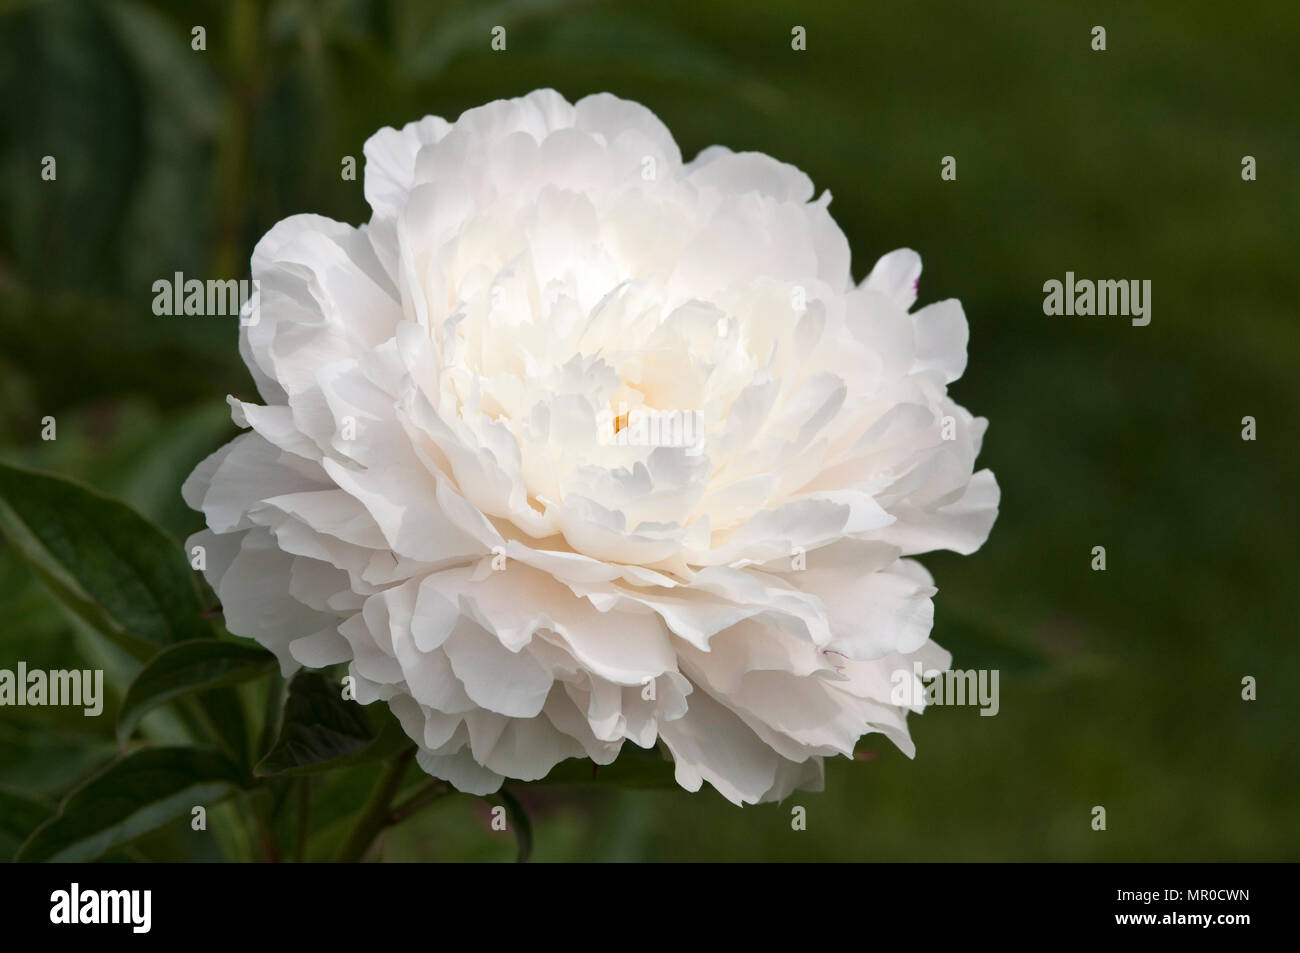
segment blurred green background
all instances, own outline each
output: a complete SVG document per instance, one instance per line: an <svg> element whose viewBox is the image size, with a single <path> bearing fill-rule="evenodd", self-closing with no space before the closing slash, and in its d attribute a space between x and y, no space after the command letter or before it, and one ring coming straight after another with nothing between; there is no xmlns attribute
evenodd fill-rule
<svg viewBox="0 0 1300 953"><path fill-rule="evenodd" d="M1002 515L980 554L925 556L940 589L934 634L960 667L1001 669L1001 714L939 707L914 720L915 762L870 735L861 746L879 757L828 763L827 791L741 811L713 793L557 790L522 795L535 816L537 859L1116 860L1300 859L1300 733L1297 729L1297 418L1300 150L1294 94L1300 86L1300 8L1293 3L1168 2L653 3L287 0L181 3L0 0L0 220L0 459L78 477L139 507L180 539L200 524L177 492L192 465L232 435L224 395L255 396L230 319L154 317L151 282L171 276L244 277L255 240L282 216L305 211L362 223L361 144L376 129L550 86L572 99L603 90L646 103L670 126L687 158L711 143L764 151L799 166L830 191L860 279L882 252L910 245L925 259L920 302L959 296L971 323L970 365L954 396L991 423L982 458L1003 486ZM120 671L104 718L56 709L0 709L0 785L56 797L113 754L112 715L128 675ZM0 667L120 666L64 614L13 553L0 547ZM487 830L482 802L452 797L389 833L387 859L507 859L514 845ZM1152 324L1138 329L1121 317L1044 317L1042 282L1076 276L1152 280ZM369 779L340 780L342 817ZM790 805L808 808L808 831L791 831ZM488 49L493 25L507 26L507 52ZM58 441L39 439L43 416L58 418ZM1089 570L1094 545L1107 547L1108 571ZM190 50L191 26L207 28L207 51ZM1244 675L1258 678L1258 701L1240 700ZM57 181L40 180L42 156L57 157ZM940 181L942 156L957 158L957 181ZM790 50L793 25L807 28L807 52ZM341 157L357 157L358 180L340 179ZM1241 180L1242 156L1257 158L1258 181ZM1242 416L1257 417L1258 440L1241 440ZM1106 806L1108 830L1090 829L1092 806ZM1107 27L1107 51L1090 48L1095 24Z"/></svg>

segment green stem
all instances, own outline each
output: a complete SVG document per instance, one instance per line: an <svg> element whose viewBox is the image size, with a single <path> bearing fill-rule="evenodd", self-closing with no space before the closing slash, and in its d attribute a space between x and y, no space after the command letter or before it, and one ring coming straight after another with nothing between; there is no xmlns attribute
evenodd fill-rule
<svg viewBox="0 0 1300 953"><path fill-rule="evenodd" d="M387 825L392 800L399 789L408 767L416 752L415 748L411 747L398 756L385 770L377 781L363 810L359 821L350 838L336 857L337 862L352 863L361 861L379 833Z"/></svg>
<svg viewBox="0 0 1300 953"><path fill-rule="evenodd" d="M277 863L281 861L280 849L275 837L265 806L265 797L259 796L265 794L269 796L269 792L256 791L249 794L250 806L250 813L253 817L258 840L262 853L262 859L269 863Z"/></svg>
<svg viewBox="0 0 1300 953"><path fill-rule="evenodd" d="M304 776L297 781L298 796L297 837L293 858L295 863L302 863L305 859L310 827L310 777Z"/></svg>
<svg viewBox="0 0 1300 953"><path fill-rule="evenodd" d="M241 228L249 202L246 189L250 159L249 152L255 109L261 86L260 75L264 6L261 0L234 0L226 6L230 15L224 27L228 41L225 62L230 89L223 126L224 134L218 144L215 178L217 185L217 219L213 268L215 274L225 277L239 277L247 265L248 255L240 253Z"/></svg>
<svg viewBox="0 0 1300 953"><path fill-rule="evenodd" d="M388 826L399 824L426 806L451 793L452 789L444 782L434 779L423 785L407 798L394 805L388 817Z"/></svg>
<svg viewBox="0 0 1300 953"><path fill-rule="evenodd" d="M262 730L256 744L254 761L268 753L277 736L281 719L281 705L283 698L284 680L277 671L269 679L264 700Z"/></svg>

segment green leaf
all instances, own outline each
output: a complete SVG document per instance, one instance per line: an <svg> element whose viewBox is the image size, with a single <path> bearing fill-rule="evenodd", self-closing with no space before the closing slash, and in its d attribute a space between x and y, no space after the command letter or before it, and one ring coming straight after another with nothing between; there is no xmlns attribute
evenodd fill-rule
<svg viewBox="0 0 1300 953"><path fill-rule="evenodd" d="M220 132L220 105L219 89L206 57L193 55L187 28L179 26L143 4L121 1L102 8L134 64L150 87L153 101L166 108L168 118L196 137L213 138Z"/></svg>
<svg viewBox="0 0 1300 953"><path fill-rule="evenodd" d="M16 850L36 828L55 813L54 806L33 796L0 786L0 860L9 861Z"/></svg>
<svg viewBox="0 0 1300 953"><path fill-rule="evenodd" d="M240 693L235 686L223 686L203 692L197 700L208 731L208 737L215 741L219 748L234 758L246 775L251 772L251 764L255 754L251 749L248 726Z"/></svg>
<svg viewBox="0 0 1300 953"><path fill-rule="evenodd" d="M383 715L373 714L356 702L343 700L339 686L330 683L321 673L303 670L291 682L278 735L272 748L253 770L256 776L296 775L319 772L391 756L411 744L398 723L385 709Z"/></svg>
<svg viewBox="0 0 1300 953"><path fill-rule="evenodd" d="M215 448L231 439L238 431L231 420L230 409L224 401L217 401L149 421L142 439L129 441L123 451L130 459L121 474L120 498L175 537L183 539L203 519L187 506L177 489L201 461Z"/></svg>
<svg viewBox="0 0 1300 953"><path fill-rule="evenodd" d="M239 789L240 778L237 766L218 752L184 747L166 747L140 750L115 762L70 794L57 815L38 828L20 849L15 859L21 862L73 862L93 860L191 812L194 806L209 807Z"/></svg>
<svg viewBox="0 0 1300 953"><path fill-rule="evenodd" d="M139 673L129 687L119 713L117 728L119 742L125 741L144 715L156 707L182 695L235 684L274 671L278 665L274 656L257 646L216 639L195 639L165 648L152 658Z"/></svg>
<svg viewBox="0 0 1300 953"><path fill-rule="evenodd" d="M0 530L65 604L92 626L141 660L152 656L158 647L212 635L211 627L203 618L195 580L180 548L164 533L125 504L65 478L0 464Z"/></svg>
<svg viewBox="0 0 1300 953"><path fill-rule="evenodd" d="M670 788L675 786L674 767L671 761L663 759L655 749L646 750L629 744L624 746L617 760L608 765L596 765L588 759L569 759L557 764L546 777L530 784L545 785L563 784L610 785L631 788Z"/></svg>

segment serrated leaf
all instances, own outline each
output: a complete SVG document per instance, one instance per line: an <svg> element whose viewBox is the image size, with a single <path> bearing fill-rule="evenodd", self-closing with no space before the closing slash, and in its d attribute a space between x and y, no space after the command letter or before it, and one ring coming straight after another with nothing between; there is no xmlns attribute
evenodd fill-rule
<svg viewBox="0 0 1300 953"><path fill-rule="evenodd" d="M16 862L76 862L93 860L189 813L197 805L210 806L238 790L241 780L237 766L223 755L213 751L179 746L139 750L118 760L70 794L57 815L36 829L16 854Z"/></svg>
<svg viewBox="0 0 1300 953"><path fill-rule="evenodd" d="M276 670L277 663L273 655L257 646L216 639L195 639L165 648L152 658L137 675L129 687L119 713L117 728L119 741L125 740L143 717L154 708L185 694L232 685Z"/></svg>
<svg viewBox="0 0 1300 953"><path fill-rule="evenodd" d="M394 718L386 712L373 713L355 702L342 699L339 688L319 673L305 670L299 672L290 683L280 728L274 745L253 771L256 776L296 775L319 772L387 757L412 744Z"/></svg>
<svg viewBox="0 0 1300 953"><path fill-rule="evenodd" d="M168 536L125 504L65 478L0 464L0 530L66 605L96 629L142 660L153 655L159 647L211 635L212 629L203 618L196 583L181 550Z"/></svg>

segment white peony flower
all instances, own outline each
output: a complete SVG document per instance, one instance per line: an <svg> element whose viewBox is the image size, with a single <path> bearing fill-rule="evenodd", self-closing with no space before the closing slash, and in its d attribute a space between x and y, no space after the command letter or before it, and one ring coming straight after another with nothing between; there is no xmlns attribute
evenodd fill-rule
<svg viewBox="0 0 1300 953"><path fill-rule="evenodd" d="M940 548L970 554L987 538L1000 496L991 471L971 472L986 425L945 395L966 364L967 322L956 300L912 312L921 262L912 250L890 252L855 286L846 240L804 172L764 155L712 147L685 164L670 133L646 107L602 93L571 104L552 90L468 110L454 124L432 116L367 141L364 192L374 214L360 229L311 214L282 220L255 247L251 273L260 283L260 320L241 330L240 346L264 404L229 398L237 424L251 429L201 463L183 489L210 528L196 535L230 630L272 649L285 671L348 662L360 703L385 699L417 746L423 770L469 793L491 793L506 779L539 780L564 758L613 762L624 742L667 749L680 785L694 792L705 780L735 803L781 799L797 787L820 789L825 756L850 755L863 733L881 732L911 756L905 709L890 702L895 672L948 667L949 655L930 641L935 587L912 555Z"/></svg>

